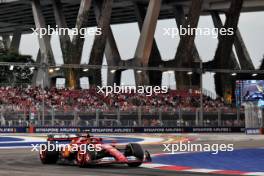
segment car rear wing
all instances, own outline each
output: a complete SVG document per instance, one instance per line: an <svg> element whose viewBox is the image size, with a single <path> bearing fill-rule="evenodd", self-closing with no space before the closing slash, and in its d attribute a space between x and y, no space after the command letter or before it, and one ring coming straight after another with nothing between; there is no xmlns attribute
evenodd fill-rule
<svg viewBox="0 0 264 176"><path fill-rule="evenodd" d="M47 140L48 141L70 141L74 139L79 137L79 135L77 134L49 134Z"/></svg>

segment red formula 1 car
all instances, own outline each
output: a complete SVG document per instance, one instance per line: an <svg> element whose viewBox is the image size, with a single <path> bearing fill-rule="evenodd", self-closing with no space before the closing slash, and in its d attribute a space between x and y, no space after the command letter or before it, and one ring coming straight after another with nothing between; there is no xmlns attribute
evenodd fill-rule
<svg viewBox="0 0 264 176"><path fill-rule="evenodd" d="M46 144L40 146L40 159L43 164L69 163L77 164L81 167L85 167L93 165L112 164L126 164L131 167L136 167L140 166L143 162L151 162L151 158L149 152L142 149L141 145L134 143L130 143L123 147L118 147L112 144L104 144L102 138L93 137L88 134L83 135L49 135Z"/></svg>

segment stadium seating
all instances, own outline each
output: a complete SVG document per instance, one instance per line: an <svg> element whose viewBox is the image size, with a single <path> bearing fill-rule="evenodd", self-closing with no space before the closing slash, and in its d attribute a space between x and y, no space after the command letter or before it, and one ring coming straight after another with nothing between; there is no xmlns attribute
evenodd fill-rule
<svg viewBox="0 0 264 176"><path fill-rule="evenodd" d="M99 108L102 111L110 111L118 108L123 111L130 111L140 106L145 111L150 111L153 109L162 108L162 111L175 111L180 108L189 111L195 111L196 108L200 107L200 95L196 92L191 93L188 91L178 91L172 90L165 94L159 94L150 96L146 96L143 94L111 94L110 97L98 92L94 89L73 90L67 89L60 89L54 88L42 90L41 88L37 87L20 88L4 87L0 87L0 107L4 107L5 111L22 111L26 110L35 111L43 105L44 102L46 108L54 108L54 109L67 112L75 110L80 111L94 111ZM204 96L204 111L215 111L220 108L224 110L227 106L224 104L223 100L219 98L214 100L207 96Z"/></svg>

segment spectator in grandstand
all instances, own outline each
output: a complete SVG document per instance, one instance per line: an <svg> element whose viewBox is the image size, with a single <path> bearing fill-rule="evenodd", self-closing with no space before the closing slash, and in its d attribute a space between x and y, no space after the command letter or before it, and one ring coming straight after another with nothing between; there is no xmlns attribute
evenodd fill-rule
<svg viewBox="0 0 264 176"><path fill-rule="evenodd" d="M146 97L144 94L138 94L134 93L130 94L113 94L108 97L101 93L97 93L95 89L80 90L60 89L54 88L41 90L43 89L36 87L20 88L0 87L0 106L6 110L4 111L19 111L23 112L29 116L30 112L36 112L42 109L45 104L45 109L50 109L52 108L56 111L61 111L65 112L70 111L77 111L75 112L84 111L93 112L97 109L104 111L110 111L118 109L122 111L136 111L138 107L141 107L144 112L154 112L158 109L165 111L175 111L180 108L187 111L194 111L200 107L200 95L198 94L181 91L170 91L165 94L159 94ZM205 111L214 111L219 108L225 108L226 106L221 99L214 100L204 95L204 99L203 103Z"/></svg>

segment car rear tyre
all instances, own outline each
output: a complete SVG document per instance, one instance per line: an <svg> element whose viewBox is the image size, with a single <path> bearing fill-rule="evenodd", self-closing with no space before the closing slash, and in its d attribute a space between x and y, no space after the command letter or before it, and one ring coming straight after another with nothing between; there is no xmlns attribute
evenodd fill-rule
<svg viewBox="0 0 264 176"><path fill-rule="evenodd" d="M76 158L77 164L79 167L84 168L82 167L87 167L91 164L92 160L92 155L88 152L83 153L82 151L78 151Z"/></svg>
<svg viewBox="0 0 264 176"><path fill-rule="evenodd" d="M125 152L125 156L132 156L136 157L139 161L138 162L128 163L128 166L133 167L138 167L143 163L144 157L144 151L141 146L142 145L140 145L136 143L131 143L127 145L126 148Z"/></svg>
<svg viewBox="0 0 264 176"><path fill-rule="evenodd" d="M57 151L53 151L43 150L44 149L40 150L40 159L43 164L56 164L58 160L59 156L59 155Z"/></svg>

